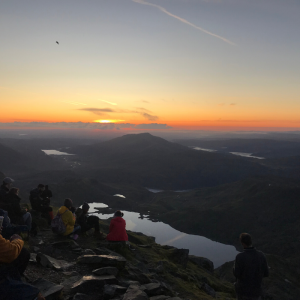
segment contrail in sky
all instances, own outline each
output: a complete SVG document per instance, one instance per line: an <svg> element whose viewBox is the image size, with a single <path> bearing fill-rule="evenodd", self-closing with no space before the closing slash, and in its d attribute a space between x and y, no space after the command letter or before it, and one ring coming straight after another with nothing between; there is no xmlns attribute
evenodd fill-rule
<svg viewBox="0 0 300 300"><path fill-rule="evenodd" d="M143 0L132 0L133 2L141 4L146 5L152 6L157 8L164 13L186 24L191 26L196 29L201 31L207 34L222 40L227 43L235 46L236 44L225 38L223 38L223 37L208 31L191 23L188 21L173 14L168 11L164 8L160 6L155 4L149 3Z"/></svg>
<svg viewBox="0 0 300 300"><path fill-rule="evenodd" d="M103 100L102 100L100 101L105 102L112 105L116 105L118 104L107 101Z"/></svg>

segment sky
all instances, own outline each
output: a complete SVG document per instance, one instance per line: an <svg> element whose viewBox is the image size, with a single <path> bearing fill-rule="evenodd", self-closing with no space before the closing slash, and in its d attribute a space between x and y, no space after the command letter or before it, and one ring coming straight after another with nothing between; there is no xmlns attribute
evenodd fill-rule
<svg viewBox="0 0 300 300"><path fill-rule="evenodd" d="M81 128L119 130L138 129L169 130L196 130L206 129L231 130L300 129L300 55L300 2L289 0L132 0L0 0L0 128L18 127L43 128Z"/></svg>

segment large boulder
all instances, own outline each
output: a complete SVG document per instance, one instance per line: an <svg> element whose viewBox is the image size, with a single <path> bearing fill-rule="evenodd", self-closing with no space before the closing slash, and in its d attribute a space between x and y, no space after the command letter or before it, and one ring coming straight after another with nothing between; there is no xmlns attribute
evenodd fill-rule
<svg viewBox="0 0 300 300"><path fill-rule="evenodd" d="M162 287L160 283L147 283L149 284L144 284L143 286L145 289L144 290L148 296L156 296L162 294Z"/></svg>
<svg viewBox="0 0 300 300"><path fill-rule="evenodd" d="M198 266L205 269L210 272L213 273L214 271L214 266L213 262L206 258L202 257L195 256L193 255L189 255L188 257L190 261L197 265Z"/></svg>
<svg viewBox="0 0 300 300"><path fill-rule="evenodd" d="M132 286L129 286L126 292L123 297L123 300L147 300L149 299L147 295L140 287L135 285L130 285Z"/></svg>
<svg viewBox="0 0 300 300"><path fill-rule="evenodd" d="M41 278L38 279L32 283L32 285L39 289L43 296L48 299L55 299L59 298L59 296L64 288L65 287L61 285L57 285L53 283L48 281Z"/></svg>
<svg viewBox="0 0 300 300"><path fill-rule="evenodd" d="M215 290L206 283L203 283L201 287L201 289L209 295L213 297L214 298L216 298L216 294Z"/></svg>
<svg viewBox="0 0 300 300"><path fill-rule="evenodd" d="M102 290L105 284L117 284L118 282L114 275L95 276L91 275L93 276L85 276L73 284L72 289L73 292L85 292L91 290Z"/></svg>
<svg viewBox="0 0 300 300"><path fill-rule="evenodd" d="M102 267L103 266L112 266L117 268L120 270L124 269L126 262L127 262L125 258L121 256L103 255L84 255L79 257L78 256L77 263L82 264L93 264L93 265Z"/></svg>
<svg viewBox="0 0 300 300"><path fill-rule="evenodd" d="M69 263L63 260L58 260L51 257L42 253L38 253L36 257L36 261L42 265L44 267L46 267L54 269L58 271L60 271L65 270L73 265L73 263Z"/></svg>

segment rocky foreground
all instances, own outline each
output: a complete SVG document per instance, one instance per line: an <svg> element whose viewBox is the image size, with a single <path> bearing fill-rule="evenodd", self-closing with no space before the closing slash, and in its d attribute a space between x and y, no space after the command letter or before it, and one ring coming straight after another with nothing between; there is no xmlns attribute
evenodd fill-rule
<svg viewBox="0 0 300 300"><path fill-rule="evenodd" d="M214 272L213 263L207 259L188 255L189 251L185 249L178 249L168 246L163 246L156 244L154 238L138 233L128 232L130 247L119 244L113 244L90 237L81 235L76 242L70 239L56 236L48 228L40 231L36 238L31 238L26 244L31 253L31 261L25 273L25 278L27 282L40 288L47 300L56 299L71 299L75 300L84 299L145 300L163 300L214 299L234 299L234 289L232 284L225 280L218 279ZM102 221L101 228L104 232L108 230L108 224Z"/></svg>
<svg viewBox="0 0 300 300"><path fill-rule="evenodd" d="M227 263L215 270L212 262L205 258L189 255L189 250L160 245L155 243L155 239L142 234L128 231L130 247L120 244L114 244L91 237L81 235L76 242L70 239L56 236L48 228L40 230L36 238L32 238L25 244L31 253L31 261L25 273L25 279L28 283L38 286L47 300L111 299L116 300L176 300L217 299L230 300L235 299L232 270L233 262ZM267 255L268 263L270 267L270 277L264 280L265 300L294 300L299 299L300 292L299 281L299 271L292 263L277 256ZM109 221L101 221L101 231L108 232Z"/></svg>

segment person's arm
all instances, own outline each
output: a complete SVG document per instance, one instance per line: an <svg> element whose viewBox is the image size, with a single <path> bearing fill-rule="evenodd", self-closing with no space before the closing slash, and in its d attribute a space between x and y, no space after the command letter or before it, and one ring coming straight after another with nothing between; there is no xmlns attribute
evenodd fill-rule
<svg viewBox="0 0 300 300"><path fill-rule="evenodd" d="M233 268L233 275L237 278L241 277L241 268L240 266L238 257L236 257Z"/></svg>
<svg viewBox="0 0 300 300"><path fill-rule="evenodd" d="M22 249L24 244L23 240L20 239L20 237L16 238L11 241L4 239L1 234L0 237L0 262L3 263L10 263L16 259L19 255Z"/></svg>
<svg viewBox="0 0 300 300"><path fill-rule="evenodd" d="M74 226L75 225L76 217L71 213L73 212L69 211L65 213L69 215L67 216L68 218L68 223L70 226Z"/></svg>
<svg viewBox="0 0 300 300"><path fill-rule="evenodd" d="M112 232L114 225L114 224L113 220L111 220L109 229L109 233Z"/></svg>
<svg viewBox="0 0 300 300"><path fill-rule="evenodd" d="M263 277L268 277L269 275L269 267L267 263L267 261L265 255L263 257Z"/></svg>

